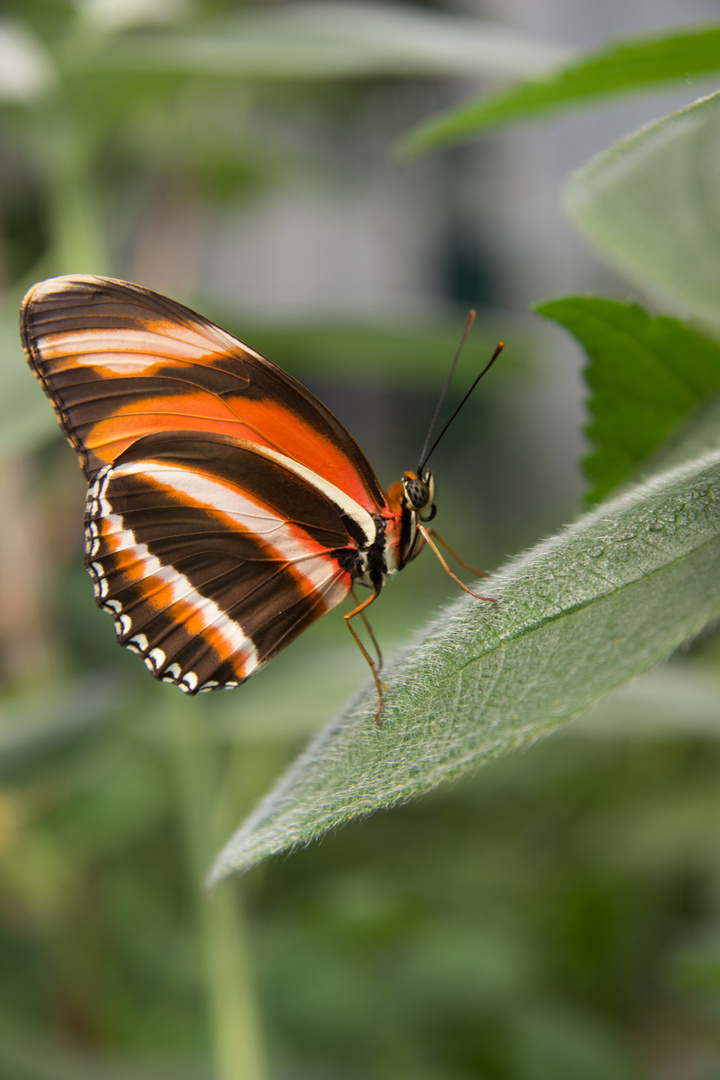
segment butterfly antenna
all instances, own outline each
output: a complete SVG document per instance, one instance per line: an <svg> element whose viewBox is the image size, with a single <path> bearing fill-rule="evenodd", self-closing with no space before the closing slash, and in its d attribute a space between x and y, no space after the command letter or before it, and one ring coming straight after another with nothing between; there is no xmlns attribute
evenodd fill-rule
<svg viewBox="0 0 720 1080"><path fill-rule="evenodd" d="M444 426L427 453L425 452L429 438L429 434L426 440L417 474L422 476L422 471L444 435L472 394L475 388L483 377L489 370L504 348L504 342L500 341L497 345L490 360L484 368L475 379L460 403ZM451 376L460 351L474 320L475 312L470 312L465 332L451 369ZM441 404L448 385L450 376L448 377L440 399ZM439 409L439 405L433 420L433 426ZM469 320L472 314L473 319Z"/></svg>
<svg viewBox="0 0 720 1080"><path fill-rule="evenodd" d="M464 330L434 411L420 456L421 464L418 469L418 475L422 474L422 466L430 455L426 453L429 442L441 408L456 368L460 355L475 321L476 313L475 309L469 309Z"/></svg>

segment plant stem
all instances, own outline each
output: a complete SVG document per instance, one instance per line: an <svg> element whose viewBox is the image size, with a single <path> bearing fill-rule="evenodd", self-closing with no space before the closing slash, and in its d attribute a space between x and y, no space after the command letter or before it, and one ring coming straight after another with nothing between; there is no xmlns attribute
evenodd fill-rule
<svg viewBox="0 0 720 1080"><path fill-rule="evenodd" d="M209 1020L213 1041L216 1080L268 1080L256 994L251 968L248 934L242 906L241 890L237 881L231 881L209 894L204 891L203 884L215 843L213 823L216 807L218 753L213 743L209 722L198 702L182 701L168 718L168 740L173 751L179 784L191 886L196 902L200 940L204 963Z"/></svg>

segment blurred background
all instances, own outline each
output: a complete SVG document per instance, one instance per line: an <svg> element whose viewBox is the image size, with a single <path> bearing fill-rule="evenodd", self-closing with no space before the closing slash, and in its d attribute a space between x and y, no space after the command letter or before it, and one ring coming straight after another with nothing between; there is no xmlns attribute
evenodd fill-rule
<svg viewBox="0 0 720 1080"><path fill-rule="evenodd" d="M720 1077L720 849L717 642L710 634L683 656L551 739L409 806L370 818L204 897L200 885L212 854L306 740L368 677L337 612L313 627L241 691L194 701L152 681L136 658L116 646L111 621L97 611L81 558L84 481L26 364L17 337L17 309L25 288L40 278L71 272L110 274L168 293L221 323L310 385L357 437L385 486L414 466L469 305L479 308L478 324L462 358L447 413L502 337L507 349L435 456L439 529L466 559L489 570L574 517L582 507L583 361L568 338L530 313L532 304L556 295L596 292L633 298L572 230L561 209L567 175L620 136L716 87L694 84L508 130L410 162L399 159L398 142L416 122L476 92L550 69L577 52L614 39L717 19L713 0L439 0L423 3L235 3L217 0L3 0L0 23L0 673L0 1080L231 1080L397 1080L561 1080L565 1077L703 1080ZM455 591L435 560L424 557L393 582L373 610L373 627L388 656Z"/></svg>

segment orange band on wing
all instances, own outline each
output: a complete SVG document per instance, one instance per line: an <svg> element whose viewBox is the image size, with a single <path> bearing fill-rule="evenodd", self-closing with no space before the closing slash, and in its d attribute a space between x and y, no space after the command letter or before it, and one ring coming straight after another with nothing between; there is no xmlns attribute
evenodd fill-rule
<svg viewBox="0 0 720 1080"><path fill-rule="evenodd" d="M345 453L321 434L301 422L293 411L285 408L276 401L252 400L237 394L223 398L202 391L186 394L148 396L141 404L131 402L121 406L111 415L95 423L83 438L83 447L93 452L101 464L111 464L141 436L179 430L210 432L243 440L275 450L315 471L343 491L369 513L377 513L379 508L371 499L357 471Z"/></svg>

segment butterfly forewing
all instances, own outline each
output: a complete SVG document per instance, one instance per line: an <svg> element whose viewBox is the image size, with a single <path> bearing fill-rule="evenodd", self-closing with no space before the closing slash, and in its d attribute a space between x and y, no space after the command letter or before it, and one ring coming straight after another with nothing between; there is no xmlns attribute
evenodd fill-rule
<svg viewBox="0 0 720 1080"><path fill-rule="evenodd" d="M143 435L165 431L209 431L264 446L289 457L336 486L370 513L383 510L384 495L365 456L340 422L312 394L280 368L219 327L184 306L141 287L100 278L78 276L44 281L31 290L23 303L22 334L29 361L55 407L66 435L77 449L88 480Z"/></svg>
<svg viewBox="0 0 720 1080"><path fill-rule="evenodd" d="M120 642L141 655L152 674L191 693L241 683L322 614L343 600L356 579L368 580L368 551L378 558L389 509L371 467L347 431L318 400L282 370L221 329L181 305L139 287L103 278L58 278L34 287L23 302L22 335L29 362L53 403L65 433L77 451L90 485L86 509L86 564L93 579L98 604L112 615Z"/></svg>

